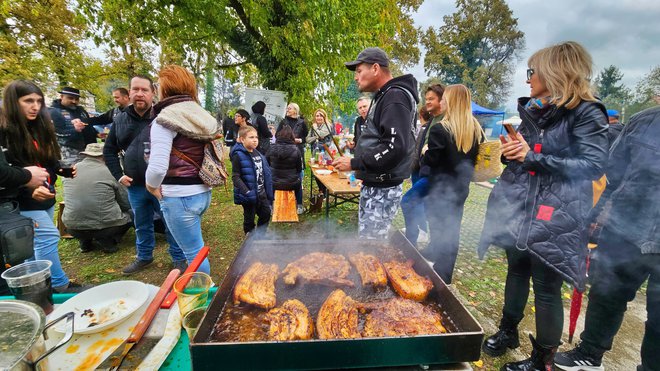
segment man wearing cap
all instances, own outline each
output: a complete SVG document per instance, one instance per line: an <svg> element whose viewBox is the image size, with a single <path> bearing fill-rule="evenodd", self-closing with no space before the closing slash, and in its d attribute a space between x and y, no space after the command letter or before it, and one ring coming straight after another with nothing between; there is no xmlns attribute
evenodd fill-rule
<svg viewBox="0 0 660 371"><path fill-rule="evenodd" d="M77 165L77 176L71 179L63 184L66 205L62 217L62 221L67 227L68 232L78 239L81 252L88 252L97 247L95 243L106 253L113 253L119 250L117 246L123 236L132 225L131 209L126 189L112 175L103 162L103 143L92 143L87 145L84 151L79 153L84 157Z"/></svg>
<svg viewBox="0 0 660 371"><path fill-rule="evenodd" d="M608 129L608 135L610 147L611 147L615 140L623 129L623 125L619 121L620 116L619 111L612 109L608 109L607 112L609 124Z"/></svg>
<svg viewBox="0 0 660 371"><path fill-rule="evenodd" d="M364 128L356 145L354 158L340 157L332 165L340 171L355 171L356 177L362 180L359 210L359 238L376 239L387 238L390 225L396 214L401 200L403 180L410 176L414 137L413 132L416 119L416 105L418 101L417 80L409 74L394 78L389 70L389 60L387 55L382 49L372 47L362 50L355 61L345 63L346 68L354 72L354 78L357 83L359 91L375 93L365 121Z"/></svg>
<svg viewBox="0 0 660 371"><path fill-rule="evenodd" d="M54 101L49 109L49 112L52 119L60 148L63 162L68 164L72 164L78 161L78 155L80 151L84 150L86 144L95 142L96 138L96 134L95 130L77 119L87 119L89 115L84 108L78 105L80 98L80 90L70 87L65 87L58 92L61 98Z"/></svg>

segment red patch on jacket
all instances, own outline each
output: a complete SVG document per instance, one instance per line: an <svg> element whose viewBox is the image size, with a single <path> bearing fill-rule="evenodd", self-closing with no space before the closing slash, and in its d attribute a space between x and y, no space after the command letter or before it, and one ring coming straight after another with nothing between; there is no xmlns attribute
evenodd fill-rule
<svg viewBox="0 0 660 371"><path fill-rule="evenodd" d="M544 205L540 205L536 218L537 219L546 221L550 221L552 217L552 215L555 209L554 207Z"/></svg>

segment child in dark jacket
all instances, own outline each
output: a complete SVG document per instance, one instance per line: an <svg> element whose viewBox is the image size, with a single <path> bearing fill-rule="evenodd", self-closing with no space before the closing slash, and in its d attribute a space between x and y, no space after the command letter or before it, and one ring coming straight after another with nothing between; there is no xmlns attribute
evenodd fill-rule
<svg viewBox="0 0 660 371"><path fill-rule="evenodd" d="M267 159L272 170L273 186L275 190L297 190L301 185L300 173L302 170L302 162L301 155L297 146L294 141L294 135L292 129L286 126L276 134L276 143L270 147L267 155Z"/></svg>
<svg viewBox="0 0 660 371"><path fill-rule="evenodd" d="M255 228L255 215L259 218L256 225L261 230L265 230L270 220L272 213L271 205L274 198L271 170L266 158L256 149L258 145L258 134L255 128L250 126L243 126L238 133L238 143L232 147L230 158L232 162L232 179L234 186L234 203L243 206L244 212L244 218L243 229L246 234Z"/></svg>

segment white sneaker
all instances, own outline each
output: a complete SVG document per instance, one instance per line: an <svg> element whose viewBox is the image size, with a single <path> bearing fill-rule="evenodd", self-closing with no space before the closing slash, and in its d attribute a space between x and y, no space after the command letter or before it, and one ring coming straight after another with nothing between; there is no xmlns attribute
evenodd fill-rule
<svg viewBox="0 0 660 371"><path fill-rule="evenodd" d="M303 205L298 205L297 208L297 214L300 215L304 213L304 209Z"/></svg>
<svg viewBox="0 0 660 371"><path fill-rule="evenodd" d="M420 243L425 244L429 242L429 234L423 230L421 229L419 229L418 240L417 238L417 243L420 244Z"/></svg>

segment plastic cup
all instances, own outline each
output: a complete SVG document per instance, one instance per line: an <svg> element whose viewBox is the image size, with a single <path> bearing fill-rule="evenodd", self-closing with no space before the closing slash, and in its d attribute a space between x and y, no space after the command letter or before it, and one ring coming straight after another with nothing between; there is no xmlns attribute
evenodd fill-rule
<svg viewBox="0 0 660 371"><path fill-rule="evenodd" d="M205 306L208 298L208 293L210 288L213 284L211 277L208 274L200 272L192 272L181 276L174 282L174 290L177 296L177 300L182 319L189 312L197 308Z"/></svg>
<svg viewBox="0 0 660 371"><path fill-rule="evenodd" d="M53 311L53 301L50 269L52 262L45 260L37 260L23 263L10 268L2 273L1 277L5 279L10 290L16 299L31 302L40 306L47 315Z"/></svg>
<svg viewBox="0 0 660 371"><path fill-rule="evenodd" d="M182 326L186 331L188 335L189 341L191 341L196 333L205 312L207 308L205 307L201 307L192 310L185 315L182 320Z"/></svg>

